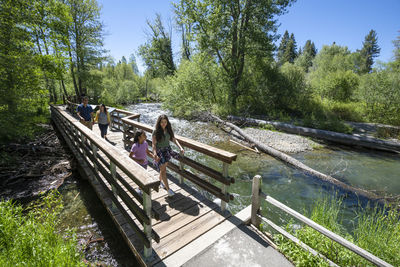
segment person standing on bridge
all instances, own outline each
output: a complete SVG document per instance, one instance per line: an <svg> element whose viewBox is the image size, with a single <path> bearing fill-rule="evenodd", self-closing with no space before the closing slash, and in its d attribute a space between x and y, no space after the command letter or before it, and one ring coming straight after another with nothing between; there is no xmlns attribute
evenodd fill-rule
<svg viewBox="0 0 400 267"><path fill-rule="evenodd" d="M169 186L166 174L166 169L171 157L177 158L180 155L175 152L171 150L170 141L174 142L180 150L182 156L184 152L182 147L176 139L173 132L171 125L166 115L160 115L157 120L155 127L152 134L152 142L153 154L155 151L154 157L156 164L157 168L161 172L159 177L161 182L161 187L167 190L169 196L173 196L175 194L172 189L169 188Z"/></svg>
<svg viewBox="0 0 400 267"><path fill-rule="evenodd" d="M134 137L133 144L130 151L129 157L131 158L144 168L147 169L148 162L147 158L147 154L149 157L154 158L154 154L148 150L148 144L146 140L147 138L146 134L144 130L139 130L135 133Z"/></svg>
<svg viewBox="0 0 400 267"><path fill-rule="evenodd" d="M105 105L104 104L100 104L100 108L99 109L96 113L96 116L94 120L94 121L99 123L98 124L101 133L101 137L107 140L106 134L107 136L107 130L110 123L111 122L110 117L110 116Z"/></svg>
<svg viewBox="0 0 400 267"><path fill-rule="evenodd" d="M93 123L92 122L93 110L91 106L92 105L88 105L88 100L89 100L87 96L84 96L82 102L82 104L78 105L77 110L77 114L79 118L81 123L83 124L91 130L92 130Z"/></svg>

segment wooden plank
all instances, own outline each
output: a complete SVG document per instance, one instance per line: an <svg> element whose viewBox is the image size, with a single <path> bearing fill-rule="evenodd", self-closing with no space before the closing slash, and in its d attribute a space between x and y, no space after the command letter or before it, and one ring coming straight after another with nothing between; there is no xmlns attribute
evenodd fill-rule
<svg viewBox="0 0 400 267"><path fill-rule="evenodd" d="M203 208L199 208L198 205L193 206L181 212L175 216L171 217L167 224L160 223L154 226L154 230L158 233L161 239L165 238L167 235L171 234L176 231L188 224L196 220L197 218L202 216L214 209L218 207L216 204L213 207L205 206Z"/></svg>
<svg viewBox="0 0 400 267"><path fill-rule="evenodd" d="M174 171L176 173L180 175L181 175L195 184L199 186L224 201L229 202L232 197L233 200L233 195L228 194L230 193L223 194L221 190L221 189L210 183L191 173L185 170L180 170L178 166L170 162L169 163L167 167Z"/></svg>
<svg viewBox="0 0 400 267"><path fill-rule="evenodd" d="M160 262L158 267L165 266L181 266L188 261L194 257L199 254L204 250L217 241L226 234L235 228L239 225L244 224L249 220L251 211L249 206L235 215L228 218L220 224L213 228L209 231L205 233L187 245L183 247L168 257L163 259L163 262Z"/></svg>
<svg viewBox="0 0 400 267"><path fill-rule="evenodd" d="M188 209L194 206L198 207L198 211L202 208L206 207L206 205L202 204L199 200L195 198L190 195L187 195L175 202L173 202L168 205L163 206L162 211L162 213L159 209L160 216L160 220L159 222L155 222L154 225L168 221L174 216L180 213L184 212ZM196 214L193 210L189 213L192 214ZM203 201L206 198L204 197Z"/></svg>
<svg viewBox="0 0 400 267"><path fill-rule="evenodd" d="M159 244L154 244L153 249L159 256L162 259L172 254L176 251L192 241L209 230L223 221L226 217L219 215L216 211L211 211L200 217L191 223L183 227L162 239Z"/></svg>
<svg viewBox="0 0 400 267"><path fill-rule="evenodd" d="M223 177L222 173L219 172L209 167L199 163L193 160L186 157L182 157L178 159L178 160L183 163L215 179L220 182L224 184L229 185L234 182L234 178L227 178Z"/></svg>

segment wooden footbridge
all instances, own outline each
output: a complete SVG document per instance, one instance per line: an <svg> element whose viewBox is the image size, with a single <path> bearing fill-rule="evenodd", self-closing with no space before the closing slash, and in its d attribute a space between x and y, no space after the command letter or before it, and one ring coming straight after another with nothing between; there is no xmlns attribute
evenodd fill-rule
<svg viewBox="0 0 400 267"><path fill-rule="evenodd" d="M232 214L225 210L227 202L232 200L233 196L228 193L228 187L235 180L228 176L228 166L236 159L236 155L184 137L176 136L183 147L214 158L221 162L221 171L215 170L184 156L180 159L178 164L170 162L169 169L178 175L179 179L170 176L170 187L177 193L172 197L167 197L167 192L160 188L159 173L152 168L144 169L130 158L126 150L132 143L134 131L139 128L152 133L152 127L139 122L140 115L118 109L112 112L112 130L107 135L109 143L98 135L99 131L95 126L92 132L69 113L68 109L74 112L77 108L71 102L69 106L51 106L52 119L87 176L127 243L142 265L153 265L164 261L196 239L225 221L232 225L240 223L228 221ZM201 193L185 183L186 179L205 191L222 200L220 206L209 200ZM198 177L195 173L199 173L207 179ZM142 194L137 193L136 188L142 189ZM190 169L196 171L189 171L184 168Z"/></svg>
<svg viewBox="0 0 400 267"><path fill-rule="evenodd" d="M112 129L108 135L109 142L101 138L97 126L91 131L73 117L77 105L69 102L67 106L51 106L52 120L61 134L79 163L82 174L88 179L128 245L142 266L165 266L198 265L194 259L203 251L212 250L212 245L228 233L248 223L258 226L262 220L276 230L315 255L322 256L264 217L260 217L260 200L264 200L312 227L333 240L355 252L378 266L392 266L387 263L338 236L287 207L264 193L260 189L260 177L255 177L253 184L252 205L248 207L234 216L226 209L226 204L234 199L228 192L229 187L235 180L228 176L228 166L237 159L235 154L180 136L176 136L182 146L220 161L220 170L213 169L185 156L181 156L178 162L170 162L168 167L178 178L169 174L170 187L177 193L172 197L168 197L166 190L160 189L159 173L152 168L145 169L129 158L127 150L131 145L135 129L141 129L152 133L152 127L140 122L140 114L135 114L124 110L116 109L111 113ZM257 235L250 243L255 243L257 254L251 257L259 259L257 265L274 266L291 266L291 263L275 250L272 242L265 235L254 229ZM236 257L229 256L219 262L214 262L213 266L227 265L242 266L237 262L232 262ZM218 206L205 196L211 194L222 201ZM206 265L204 260L211 261L210 252L204 254L200 261ZM246 237L242 229L237 234L242 242ZM252 248L246 247L242 250L252 250L250 254L254 254ZM136 192L137 187L141 189L142 193ZM328 260L329 265L336 265ZM202 189L200 193L195 187Z"/></svg>

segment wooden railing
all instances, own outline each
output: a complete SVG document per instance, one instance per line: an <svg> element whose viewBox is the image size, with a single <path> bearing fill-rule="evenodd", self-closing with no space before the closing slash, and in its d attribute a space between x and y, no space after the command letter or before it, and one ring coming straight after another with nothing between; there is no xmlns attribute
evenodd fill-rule
<svg viewBox="0 0 400 267"><path fill-rule="evenodd" d="M79 158L86 167L91 169L96 179L102 186L107 195L111 199L113 209L117 209L121 213L132 228L137 234L144 244L144 256L149 257L152 253L152 239L159 243L160 239L157 233L152 230L151 217L159 219L159 215L151 208L151 189L158 191L160 183L158 179L151 175L139 165L128 157L127 153L122 152L91 131L69 114L58 107L51 105L51 112L52 119L60 132L77 158ZM122 205L118 200L119 197L143 226L141 229L129 215ZM138 194L135 190L121 175L124 174L141 188L143 195ZM100 150L105 157L101 156L99 152ZM75 108L72 104L68 105Z"/></svg>
<svg viewBox="0 0 400 267"><path fill-rule="evenodd" d="M110 118L111 122L110 127L123 131L123 123L121 119L129 115L131 119L136 119L140 122L140 114L133 113L128 111L114 108L110 107L106 107L109 109L110 113ZM78 104L67 100L66 102L67 104L67 108L71 113L72 114L76 114L76 112ZM98 107L98 105L90 105L93 107Z"/></svg>
<svg viewBox="0 0 400 267"><path fill-rule="evenodd" d="M393 266L363 249L345 239L311 220L280 202L262 192L261 187L261 177L257 175L253 178L252 191L251 218L251 223L258 228L261 222L262 221L271 226L275 230L284 236L297 244L314 255L324 259L332 266L337 266L336 264L328 259L323 255L314 250L274 223L260 214L260 210L261 200L264 200L281 210L316 230L325 236L350 250L372 263L378 266L393 267Z"/></svg>
<svg viewBox="0 0 400 267"><path fill-rule="evenodd" d="M228 168L232 161L236 160L237 155L193 140L185 137L175 136L175 137L183 147L188 148L203 154L214 158L222 162L222 173L182 155L178 160L179 162L179 166L171 162L168 163L168 168L176 173L180 175L180 182L183 183L185 178L201 188L209 192L221 200L221 210L226 210L226 203L233 200L233 195L228 193L228 188L231 183L234 183L234 179L228 176ZM151 126L135 121L135 114L132 114L121 119L123 123L124 141L125 146L131 146L133 143L132 139L136 130L139 129L152 133L153 129ZM191 172L185 169L186 165L205 175L219 182L220 187L203 179ZM151 140L147 140L147 141L151 147Z"/></svg>

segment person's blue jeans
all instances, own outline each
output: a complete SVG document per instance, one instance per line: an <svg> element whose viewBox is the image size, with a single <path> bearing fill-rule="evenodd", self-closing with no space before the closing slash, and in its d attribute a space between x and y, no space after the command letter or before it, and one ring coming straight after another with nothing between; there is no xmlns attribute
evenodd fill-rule
<svg viewBox="0 0 400 267"><path fill-rule="evenodd" d="M107 134L108 124L99 124L100 132L101 132L101 136L103 139L106 134Z"/></svg>

